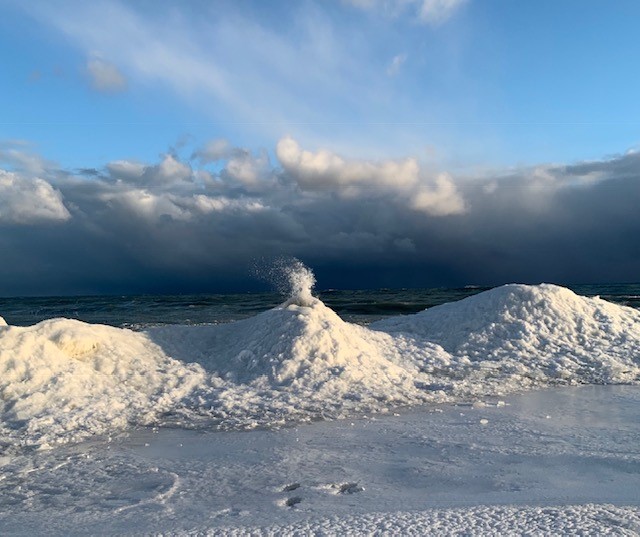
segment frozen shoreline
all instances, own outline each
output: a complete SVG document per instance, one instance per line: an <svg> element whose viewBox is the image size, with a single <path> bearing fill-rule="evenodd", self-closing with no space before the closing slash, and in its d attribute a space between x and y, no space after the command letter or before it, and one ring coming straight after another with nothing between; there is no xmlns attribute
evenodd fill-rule
<svg viewBox="0 0 640 537"><path fill-rule="evenodd" d="M504 398L505 406L490 400L487 405L431 407L360 419L308 424L274 431L218 432L172 428L134 430L111 440L101 439L1 460L0 501L0 531L4 534L188 534L261 532L342 533L348 528L358 532L395 531L424 533L426 527L445 534L465 531L474 533L539 531L560 532L573 528L596 534L606 530L631 535L640 531L640 461L639 388L635 386L586 386L536 391Z"/></svg>
<svg viewBox="0 0 640 537"><path fill-rule="evenodd" d="M170 425L169 419L217 421L222 429L240 430L338 418L420 404L457 403L554 386L640 384L640 311L598 299L582 297L555 285L505 285L454 303L444 304L413 315L393 317L364 327L344 321L311 293L312 273L302 266L291 273L293 294L286 303L247 319L219 325L181 325L160 327L141 332L65 319L51 319L29 327L0 326L0 443L21 447L45 447L116 433L129 426Z"/></svg>

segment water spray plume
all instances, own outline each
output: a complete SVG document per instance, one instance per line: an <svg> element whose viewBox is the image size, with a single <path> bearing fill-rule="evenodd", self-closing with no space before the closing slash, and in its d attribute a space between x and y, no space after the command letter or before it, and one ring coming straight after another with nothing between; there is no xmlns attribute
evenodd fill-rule
<svg viewBox="0 0 640 537"><path fill-rule="evenodd" d="M318 300L312 294L312 290L316 282L313 272L301 261L294 257L280 257L273 260L263 260L256 261L252 269L255 276L270 283L277 291L287 298L283 306L296 305L310 307Z"/></svg>
<svg viewBox="0 0 640 537"><path fill-rule="evenodd" d="M288 305L294 304L300 306L310 307L318 300L312 294L312 290L316 282L315 277L311 269L306 266L299 260L295 259L285 270L285 274L289 284L289 298L285 304Z"/></svg>

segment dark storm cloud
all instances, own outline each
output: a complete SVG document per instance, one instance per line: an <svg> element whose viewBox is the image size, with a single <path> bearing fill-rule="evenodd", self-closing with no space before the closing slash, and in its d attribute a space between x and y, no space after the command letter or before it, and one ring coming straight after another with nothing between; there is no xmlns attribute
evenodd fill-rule
<svg viewBox="0 0 640 537"><path fill-rule="evenodd" d="M13 169L0 171L0 293L6 295L108 292L215 291L256 287L249 274L254 260L286 255L298 256L315 268L321 287L421 286L505 283L510 281L574 283L637 280L640 268L640 215L640 155L630 153L606 160L561 166L542 166L470 178L454 178L446 174L429 174L413 159L394 161L355 161L327 152L303 151L294 140L284 139L277 146L278 163L271 162L267 153L234 148L221 140L204 147L187 162L165 154L156 165L122 161L107 163L104 169L73 173L42 166L34 155L11 153Z"/></svg>

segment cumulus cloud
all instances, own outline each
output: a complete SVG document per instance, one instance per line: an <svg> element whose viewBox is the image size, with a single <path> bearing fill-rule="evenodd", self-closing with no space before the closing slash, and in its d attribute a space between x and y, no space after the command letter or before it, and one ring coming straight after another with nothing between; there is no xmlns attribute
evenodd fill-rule
<svg viewBox="0 0 640 537"><path fill-rule="evenodd" d="M87 61L86 68L92 88L99 92L108 93L116 93L124 91L127 87L127 83L126 79L116 65L105 60L97 56L91 58Z"/></svg>
<svg viewBox="0 0 640 537"><path fill-rule="evenodd" d="M247 151L236 154L229 159L223 172L227 177L239 183L249 189L259 188L261 183L265 184L265 179L270 173L269 160L265 152L256 156Z"/></svg>
<svg viewBox="0 0 640 537"><path fill-rule="evenodd" d="M117 160L119 161L114 161L107 164L107 169L112 177L120 180L131 181L137 181L143 176L146 166L142 163L125 160Z"/></svg>
<svg viewBox="0 0 640 537"><path fill-rule="evenodd" d="M377 188L385 190L401 190L414 186L418 181L419 167L416 160L412 158L399 161L387 161L375 162L359 160L347 160L327 150L321 150L314 152L303 150L293 138L287 137L280 140L277 145L276 152L278 158L283 166L303 189L314 190L322 190L328 188L334 188L343 192L357 192L370 191Z"/></svg>
<svg viewBox="0 0 640 537"><path fill-rule="evenodd" d="M277 162L270 162L267 151L250 151L225 142L216 145L225 148L209 160L196 156L211 144L207 144L188 159L171 152L150 163L116 160L97 170L75 171L48 168L43 178L25 171L0 171L0 249L4 256L0 268L0 293L94 292L199 291L246 288L251 283L245 273L256 258L294 254L314 266L324 286L413 286L481 284L544 280L562 282L634 280L640 270L640 248L636 239L640 232L640 153L629 153L605 160L510 169L469 177L429 171L414 158L380 161L348 158L329 151L304 149L294 138L283 138L276 148Z"/></svg>
<svg viewBox="0 0 640 537"><path fill-rule="evenodd" d="M156 185L156 187L170 187L176 184L185 182L189 182L193 180L193 170L189 165L180 161L170 154L165 154L160 162L154 165L146 165L138 162L126 160L119 160L108 163L106 167L109 173L111 178L140 186L145 185Z"/></svg>
<svg viewBox="0 0 640 537"><path fill-rule="evenodd" d="M411 206L415 209L436 216L441 216L459 214L464 212L466 208L465 203L450 175L443 172L436 177L433 186L424 186L419 189L411 199Z"/></svg>
<svg viewBox="0 0 640 537"><path fill-rule="evenodd" d="M51 184L39 178L25 178L19 174L0 170L0 222L12 224L33 224L47 222L65 221L71 218L71 214L65 206L60 192L53 188Z"/></svg>
<svg viewBox="0 0 640 537"><path fill-rule="evenodd" d="M422 173L417 160L413 158L383 161L347 160L327 150L313 152L301 149L298 143L288 136L278 142L276 152L281 164L301 189L311 191L332 191L345 197L366 198L394 195L398 200L404 200L410 208L437 216L461 213L465 208L464 202L454 183L449 176L441 175L433 179Z"/></svg>

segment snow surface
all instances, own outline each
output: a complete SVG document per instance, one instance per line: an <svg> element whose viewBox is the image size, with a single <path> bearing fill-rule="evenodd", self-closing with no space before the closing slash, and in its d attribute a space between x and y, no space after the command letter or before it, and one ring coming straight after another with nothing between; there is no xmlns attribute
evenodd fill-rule
<svg viewBox="0 0 640 537"><path fill-rule="evenodd" d="M639 383L640 377L640 312L596 298L579 297L568 289L551 285L508 285L413 315L383 320L367 328L345 322L311 294L313 273L299 269L290 274L294 295L281 306L249 319L222 325L161 327L139 332L63 319L45 321L31 327L0 326L0 442L9 446L43 446L121 430L130 425L180 423L184 425L243 429L385 411L400 406L425 403L460 402L555 385Z"/></svg>
<svg viewBox="0 0 640 537"><path fill-rule="evenodd" d="M502 399L484 399L482 403L420 407L391 415L366 415L357 420L324 421L276 430L233 431L191 430L180 428L138 428L109 439L93 437L90 441L0 457L0 534L5 535L360 535L364 534L453 535L637 535L640 531L640 422L640 391L637 386L583 386L538 390Z"/></svg>
<svg viewBox="0 0 640 537"><path fill-rule="evenodd" d="M416 513L380 513L357 516L335 517L322 520L311 520L285 525L276 525L264 527L220 528L213 530L195 530L177 532L176 535L254 535L258 536L299 535L393 535L418 536L487 535L571 535L576 534L584 536L621 535L636 536L640 530L640 512L635 508L622 508L609 505L584 505L575 506L531 507L525 508L503 507L476 507L464 509L438 509Z"/></svg>

